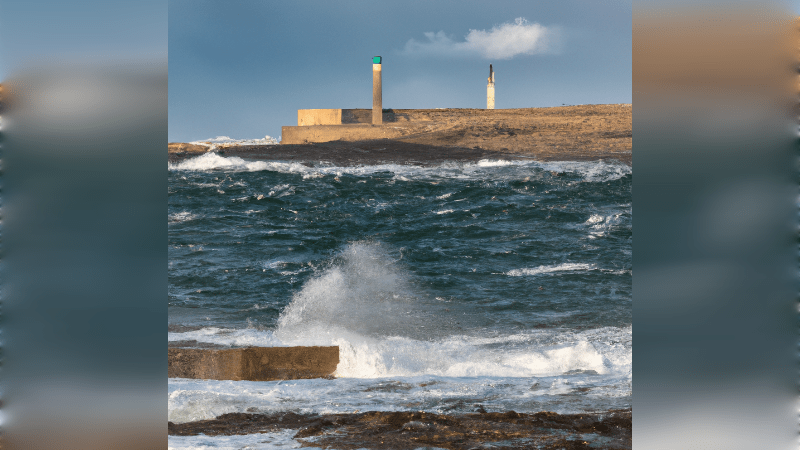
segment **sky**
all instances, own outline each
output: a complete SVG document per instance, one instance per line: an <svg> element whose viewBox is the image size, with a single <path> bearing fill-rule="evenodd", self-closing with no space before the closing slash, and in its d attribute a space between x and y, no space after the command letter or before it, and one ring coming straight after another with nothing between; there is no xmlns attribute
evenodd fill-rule
<svg viewBox="0 0 800 450"><path fill-rule="evenodd" d="M536 1L529 0L494 2L484 0L376 2L346 0L337 2L299 1L286 2L268 1L169 0L169 141L184 142L223 136L246 139L280 136L281 126L297 124L297 109L338 108L372 108L372 56L382 55L383 108L485 108L489 63L494 67L496 82L496 108L514 108L631 102L631 1Z"/></svg>
<svg viewBox="0 0 800 450"><path fill-rule="evenodd" d="M0 80L6 79L17 71L48 65L92 63L128 64L132 62L139 64L143 61L162 61L167 58L167 3L163 0L111 1L103 0L72 0L68 2L53 0L3 0L0 4Z"/></svg>

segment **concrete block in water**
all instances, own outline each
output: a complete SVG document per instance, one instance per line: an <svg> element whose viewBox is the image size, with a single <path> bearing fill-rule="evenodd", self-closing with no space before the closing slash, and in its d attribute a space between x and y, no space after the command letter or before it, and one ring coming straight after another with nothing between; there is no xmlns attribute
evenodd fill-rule
<svg viewBox="0 0 800 450"><path fill-rule="evenodd" d="M275 380L317 378L329 376L335 372L339 361L339 346L321 347L256 347L220 350L197 348L168 348L168 377L204 379L266 381Z"/></svg>

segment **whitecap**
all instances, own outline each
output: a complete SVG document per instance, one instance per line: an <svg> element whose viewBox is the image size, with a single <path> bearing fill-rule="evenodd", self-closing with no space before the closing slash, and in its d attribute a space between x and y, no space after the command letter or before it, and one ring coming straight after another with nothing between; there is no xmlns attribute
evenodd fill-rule
<svg viewBox="0 0 800 450"><path fill-rule="evenodd" d="M168 221L171 223L179 223L193 220L197 218L198 216L187 211L184 211L168 215Z"/></svg>
<svg viewBox="0 0 800 450"><path fill-rule="evenodd" d="M548 266L541 266L534 268L513 269L505 274L509 276L528 276L561 272L587 271L596 269L596 266L592 264L574 263L565 263L561 264Z"/></svg>
<svg viewBox="0 0 800 450"><path fill-rule="evenodd" d="M176 163L168 163L169 170L178 171L202 171L215 170L238 171L271 171L301 174L304 179L343 175L362 176L371 176L383 173L391 174L395 181L433 180L441 178L475 180L485 180L490 176L496 181L529 179L531 175L543 170L558 173L575 173L583 177L584 181L593 182L615 180L632 173L629 165L600 161L576 162L544 162L525 160L483 160L468 163L448 162L432 166L419 166L396 164L363 165L342 167L338 166L325 166L309 167L303 164L274 161L247 161L236 156L225 157L212 152Z"/></svg>
<svg viewBox="0 0 800 450"><path fill-rule="evenodd" d="M204 145L220 147L244 145L275 145L279 144L279 140L267 135L263 138L259 139L235 139L228 136L218 136L214 138L207 139L191 142L191 144L200 145Z"/></svg>

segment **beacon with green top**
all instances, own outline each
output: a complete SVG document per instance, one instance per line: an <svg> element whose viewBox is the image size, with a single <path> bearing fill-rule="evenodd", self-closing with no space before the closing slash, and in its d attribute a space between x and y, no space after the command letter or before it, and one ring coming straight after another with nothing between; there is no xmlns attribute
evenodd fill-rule
<svg viewBox="0 0 800 450"><path fill-rule="evenodd" d="M382 66L381 64L382 60L381 56L373 56L373 96L372 119L372 125L382 125L382 87L381 85L382 81L381 77L382 71Z"/></svg>

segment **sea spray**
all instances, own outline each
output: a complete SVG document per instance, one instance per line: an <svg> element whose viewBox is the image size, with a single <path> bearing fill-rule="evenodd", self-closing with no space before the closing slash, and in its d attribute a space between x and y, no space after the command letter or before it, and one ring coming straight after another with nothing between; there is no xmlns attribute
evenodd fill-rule
<svg viewBox="0 0 800 450"><path fill-rule="evenodd" d="M285 341L323 344L339 338L342 334L366 337L404 336L422 338L440 333L448 321L442 321L431 308L436 305L413 291L410 276L390 256L384 245L376 242L356 242L348 245L332 262L330 266L317 276L309 280L295 296L279 317L276 337Z"/></svg>
<svg viewBox="0 0 800 450"><path fill-rule="evenodd" d="M457 377L488 376L550 376L572 371L590 370L596 373L606 373L611 367L609 360L584 338L576 338L570 333L560 336L552 332L545 333L552 341L537 342L543 333L505 336L498 339L454 334L449 310L414 293L408 275L390 256L384 245L373 242L356 242L348 245L325 270L307 282L281 314L274 338L293 345L337 345L341 348L338 376L365 378L430 375Z"/></svg>

